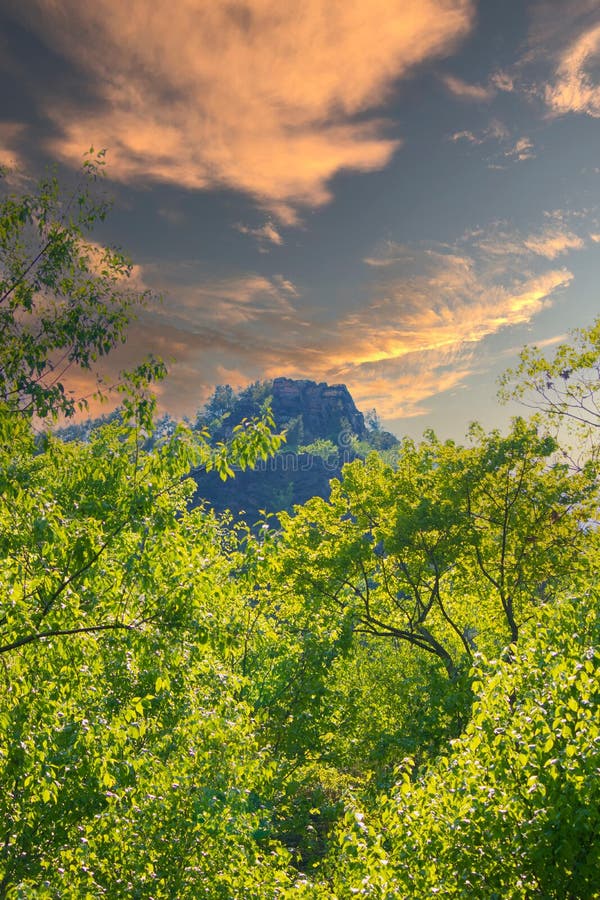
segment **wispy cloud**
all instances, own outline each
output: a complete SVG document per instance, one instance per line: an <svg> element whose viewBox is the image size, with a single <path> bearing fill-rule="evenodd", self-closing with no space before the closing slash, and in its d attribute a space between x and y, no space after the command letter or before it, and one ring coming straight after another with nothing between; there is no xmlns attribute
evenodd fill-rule
<svg viewBox="0 0 600 900"><path fill-rule="evenodd" d="M559 220L554 215L552 223L537 231L527 234L523 234L508 226L504 223L499 223L479 234L468 236L469 241L474 239L479 249L492 257L517 258L527 256L539 256L549 260L553 260L573 250L582 250L585 246L584 239Z"/></svg>
<svg viewBox="0 0 600 900"><path fill-rule="evenodd" d="M498 70L492 74L490 78L490 82L497 91L508 93L515 91L515 84L513 76L507 72L502 70Z"/></svg>
<svg viewBox="0 0 600 900"><path fill-rule="evenodd" d="M55 134L48 146L64 160L79 162L81 153L90 143L111 148L111 176L127 181L165 181L191 188L228 187L251 195L281 222L295 222L299 208L320 206L331 198L329 180L341 170L370 171L384 167L401 143L379 112L397 81L427 61L448 55L469 31L475 17L473 0L369 0L347 0L343 3L314 0L299 6L272 0L241 0L235 3L157 0L148 6L147 0L98 0L94 4L70 0L34 0L24 4L8 3L13 14L41 33L45 42L76 64L93 82L97 102L90 108L72 97L39 94Z"/></svg>
<svg viewBox="0 0 600 900"><path fill-rule="evenodd" d="M395 265L401 262L410 263L415 261L414 249L407 245L388 240L382 243L377 249L376 253L370 256L363 258L363 262L370 267L375 268L387 268Z"/></svg>
<svg viewBox="0 0 600 900"><path fill-rule="evenodd" d="M235 223L234 228L241 233L252 237L257 241L260 252L268 252L268 245L271 244L277 246L283 245L284 241L280 232L270 219L261 226L254 228L247 226L242 223Z"/></svg>
<svg viewBox="0 0 600 900"><path fill-rule="evenodd" d="M553 82L545 87L545 100L553 114L558 115L569 113L583 113L596 118L600 117L600 84L597 79L598 64L600 60L600 22L594 26L584 31L560 53Z"/></svg>
<svg viewBox="0 0 600 900"><path fill-rule="evenodd" d="M176 360L170 376L160 390L160 403L175 414L190 414L200 405L213 384L223 381L223 372L236 373L237 385L257 378L284 375L347 383L360 405L377 407L386 418L411 417L425 414L432 396L464 386L481 365L482 345L490 336L510 327L531 322L574 277L567 269L547 268L542 271L519 271L513 254L500 254L493 243L500 235L472 235L461 247L384 243L371 258L381 264L368 267L372 275L363 288L362 303L351 313L341 313L333 322L325 310L307 304L298 287L282 274L270 277L252 272L218 280L203 280L193 268L185 273L185 282L173 283L170 272L161 272L173 284L168 309L159 307L143 314L132 330L129 344L109 362L113 366L141 357L150 350ZM523 253L533 260L553 259L548 236L542 232L534 236ZM152 284L161 270L148 267L139 276Z"/></svg>
<svg viewBox="0 0 600 900"><path fill-rule="evenodd" d="M193 283L173 287L169 304L155 313L175 325L189 331L198 332L208 328L221 328L233 332L241 327L246 329L249 343L254 326L264 333L268 331L276 332L278 328L286 329L292 321L297 327L302 322L290 300L300 295L292 282L280 275L269 277L253 273L213 280L198 280Z"/></svg>
<svg viewBox="0 0 600 900"><path fill-rule="evenodd" d="M485 129L478 133L468 130L457 131L450 135L449 139L455 142L463 140L476 145L480 145L490 141L505 142L510 138L510 131L500 120L493 118Z"/></svg>
<svg viewBox="0 0 600 900"><path fill-rule="evenodd" d="M531 235L525 239L525 247L532 252L552 260L572 250L581 250L585 245L584 240L578 235L570 231L561 230L557 228L549 228L538 235Z"/></svg>
<svg viewBox="0 0 600 900"><path fill-rule="evenodd" d="M513 146L506 150L504 154L505 156L519 161L523 161L532 159L536 156L533 143L530 138L525 136L518 139Z"/></svg>
<svg viewBox="0 0 600 900"><path fill-rule="evenodd" d="M442 82L451 94L463 100L478 102L486 102L491 100L496 94L496 88L491 85L484 85L469 83L460 78L453 75L447 74L442 77Z"/></svg>
<svg viewBox="0 0 600 900"><path fill-rule="evenodd" d="M516 139L509 129L498 118L493 118L485 129L479 132L468 130L457 131L449 135L449 140L455 143L463 141L474 146L490 145L490 155L487 156L488 168L495 169L505 169L508 162L519 162L534 159L536 155L533 142L528 136L523 136ZM496 148L492 147L496 143Z"/></svg>
<svg viewBox="0 0 600 900"><path fill-rule="evenodd" d="M481 135L476 135L472 130L462 130L452 133L448 138L454 142L464 140L470 143L478 145L484 143L485 137Z"/></svg>

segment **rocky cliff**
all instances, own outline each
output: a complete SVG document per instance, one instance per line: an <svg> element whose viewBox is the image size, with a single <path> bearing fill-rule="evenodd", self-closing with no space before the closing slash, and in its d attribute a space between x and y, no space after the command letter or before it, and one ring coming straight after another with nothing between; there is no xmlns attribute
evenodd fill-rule
<svg viewBox="0 0 600 900"><path fill-rule="evenodd" d="M272 410L277 430L286 430L287 440L280 453L251 471L238 472L235 478L223 483L215 473L193 473L198 486L194 503L205 502L220 512L228 510L252 524L260 518L260 511L277 512L305 502L313 496L328 497L331 479L340 476L344 464L365 455L372 449L387 450L399 443L393 435L377 428L367 428L363 414L358 410L346 386L280 377L268 382L256 383L235 396L231 390L221 387L207 406L208 414L198 423L207 426L216 440L227 440L234 426L243 419L259 415L263 403L268 402ZM211 421L210 409L222 416L218 421Z"/></svg>
<svg viewBox="0 0 600 900"><path fill-rule="evenodd" d="M300 416L302 422L303 442L308 444L318 439L328 439L338 444L342 435L349 432L361 440L366 439L367 433L363 414L358 411L346 386L342 384L332 385L306 380L295 380L283 377L278 377L272 381L272 409L276 422L286 423Z"/></svg>

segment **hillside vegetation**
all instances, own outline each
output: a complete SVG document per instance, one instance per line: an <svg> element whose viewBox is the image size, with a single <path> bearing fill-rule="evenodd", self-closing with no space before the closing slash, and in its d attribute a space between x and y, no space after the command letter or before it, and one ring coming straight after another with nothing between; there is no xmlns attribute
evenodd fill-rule
<svg viewBox="0 0 600 900"><path fill-rule="evenodd" d="M254 525L266 515L286 511L316 496L329 497L331 478L340 478L344 464L357 459L363 459L375 449L394 463L399 442L394 435L382 429L374 409L365 417L356 407L345 385L329 385L312 381L277 378L273 380L258 381L237 392L228 385L219 385L205 405L187 425L192 433L202 432L212 447L230 444L240 423L271 416L274 430L283 437L283 442L270 457L244 469L237 467L236 478L223 481L220 473L198 465L190 473L198 487L190 501L193 506L205 503L220 513L230 512L235 519ZM91 433L103 425L123 420L123 411L118 409L102 417L71 424L56 431L63 440L89 440ZM165 413L154 423L143 448L148 449L175 432L179 423Z"/></svg>
<svg viewBox="0 0 600 900"><path fill-rule="evenodd" d="M157 430L149 381L164 374L160 362L150 360L121 380L123 413L82 440L64 441L39 425L76 408L56 359L88 368L120 339L135 306L122 256L110 255L99 270L85 237L100 213L85 190L66 206L53 181L32 195L4 196L0 209L0 510L0 898L144 898L148 900L315 898L599 898L600 844L600 643L598 497L600 322L579 333L550 360L528 350L504 387L540 407L533 419L516 419L506 435L473 426L462 445L427 433L421 442L401 441L392 464L376 450L343 466L327 497L314 497L258 531L190 502L197 488L190 470L213 470L226 479L283 449L272 415L266 410L212 439L196 423Z"/></svg>

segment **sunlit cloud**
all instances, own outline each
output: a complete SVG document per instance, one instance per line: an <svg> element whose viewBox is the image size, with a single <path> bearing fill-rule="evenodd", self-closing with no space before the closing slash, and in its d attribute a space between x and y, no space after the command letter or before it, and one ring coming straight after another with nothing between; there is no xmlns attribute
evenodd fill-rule
<svg viewBox="0 0 600 900"><path fill-rule="evenodd" d="M401 143L380 112L399 78L405 78L425 62L448 55L469 31L475 17L473 0L369 0L347 0L343 3L314 0L297 6L270 0L241 0L235 3L157 0L150 7L145 0L98 0L93 4L70 0L33 0L26 4L11 3L12 13L43 34L43 40L78 66L94 83L97 101L93 107L80 105L75 97L44 97L44 114L54 123L55 135L47 145L64 160L79 163L82 151L91 143L111 149L111 176L126 181L164 181L190 188L230 188L250 194L277 219L288 224L297 220L298 208L319 206L331 199L330 179L343 170L368 172L385 166Z"/></svg>
<svg viewBox="0 0 600 900"><path fill-rule="evenodd" d="M510 132L502 122L494 118L484 130L479 133L476 133L470 130L463 130L455 132L449 135L449 139L454 142L463 141L476 145L480 145L489 141L506 142L510 137Z"/></svg>
<svg viewBox="0 0 600 900"><path fill-rule="evenodd" d="M487 338L507 328L528 323L553 302L555 294L569 285L573 277L567 269L554 269L536 274L516 274L509 259L501 267L492 255L413 248L412 257L406 251L397 265L398 245L388 244L390 266L379 265L374 268L379 274L373 283L369 302L360 310L338 322L336 330L338 341L330 337L326 359L311 359L326 380L343 380L365 405L376 406L386 418L421 416L428 411L428 401L436 395L465 385L477 368L476 355ZM377 262L382 264L386 258L382 253Z"/></svg>
<svg viewBox="0 0 600 900"><path fill-rule="evenodd" d="M508 93L515 91L515 84L513 76L507 72L500 70L498 70L491 75L490 82L497 91Z"/></svg>
<svg viewBox="0 0 600 900"><path fill-rule="evenodd" d="M0 166L6 167L9 171L6 177L9 179L11 184L16 183L24 177L24 165L22 156L18 148L19 141L23 139L27 129L23 123L12 121L0 122Z"/></svg>
<svg viewBox="0 0 600 900"><path fill-rule="evenodd" d="M597 80L598 63L600 62L600 23L583 32L562 51L556 69L554 81L545 87L545 100L553 114L558 115L569 113L583 113L596 118L600 117L600 85Z"/></svg>
<svg viewBox="0 0 600 900"><path fill-rule="evenodd" d="M458 77L449 74L442 77L442 82L451 94L463 100L478 102L486 102L492 99L495 95L496 91L495 87L469 83Z"/></svg>
<svg viewBox="0 0 600 900"><path fill-rule="evenodd" d="M486 141L484 137L475 135L475 133L469 130L463 130L461 131L457 131L450 135L450 140L457 142L463 140L473 144L480 144Z"/></svg>
<svg viewBox="0 0 600 900"><path fill-rule="evenodd" d="M338 330L345 336L340 348L330 347L329 359L332 365L355 367L388 359L395 359L416 351L455 350L463 344L476 343L505 327L526 322L542 310L553 293L570 282L572 275L566 270L553 270L537 275L522 277L506 276L504 285L489 275L485 265L468 256L428 251L420 262L421 273L411 277L400 274L379 281L373 290L373 302L362 311L354 314L338 323ZM352 353L344 353L343 349L350 342Z"/></svg>
<svg viewBox="0 0 600 900"><path fill-rule="evenodd" d="M242 223L235 223L234 228L241 233L252 237L257 241L260 252L268 252L268 245L271 244L277 246L283 245L284 241L281 234L272 221L268 220L261 226L254 228L247 226Z"/></svg>
<svg viewBox="0 0 600 900"><path fill-rule="evenodd" d="M568 333L564 332L542 340L535 341L534 347L540 350L568 341L569 337ZM501 357L514 357L518 355L522 349L521 345L516 346L510 346L504 349L501 353Z"/></svg>
<svg viewBox="0 0 600 900"><path fill-rule="evenodd" d="M552 260L572 250L581 250L585 245L584 240L579 236L571 231L567 231L549 228L538 235L532 235L525 239L525 247L532 252Z"/></svg>
<svg viewBox="0 0 600 900"><path fill-rule="evenodd" d="M429 412L429 401L440 394L460 388L473 373L473 355L463 348L459 352L417 351L401 358L363 366L358 377L353 375L352 394L358 407L363 410L375 408L384 419L413 418L425 415Z"/></svg>
<svg viewBox="0 0 600 900"><path fill-rule="evenodd" d="M530 138L525 136L518 139L512 147L505 151L505 156L518 161L523 161L532 159L536 156L533 143Z"/></svg>
<svg viewBox="0 0 600 900"><path fill-rule="evenodd" d="M538 256L551 260L575 250L582 250L585 246L584 239L562 223L556 215L552 217L555 221L536 232L523 235L513 229L507 228L501 223L485 232L474 233L467 238L475 240L478 248L492 257L509 257L516 258L526 256Z"/></svg>
<svg viewBox="0 0 600 900"><path fill-rule="evenodd" d="M145 315L134 325L127 348L118 351L111 365L116 366L151 351L175 361L171 374L158 393L162 407L177 415L192 414L202 403L213 385L223 381L223 372L236 372L236 386L254 379L282 375L346 383L360 405L377 408L387 418L425 415L431 397L464 384L476 369L476 349L490 336L504 329L529 322L551 303L557 291L569 285L573 275L564 268L520 277L507 271L501 280L496 269L472 256L429 249L413 251L414 271L404 272L406 264L379 268L360 309L331 323L315 309L308 313L298 305L298 290L286 279L251 275L205 284L177 288L167 317L158 309Z"/></svg>

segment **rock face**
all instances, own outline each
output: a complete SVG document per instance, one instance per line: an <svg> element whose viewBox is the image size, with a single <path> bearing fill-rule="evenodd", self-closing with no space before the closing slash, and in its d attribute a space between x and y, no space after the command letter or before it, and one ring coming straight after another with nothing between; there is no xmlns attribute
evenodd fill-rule
<svg viewBox="0 0 600 900"><path fill-rule="evenodd" d="M352 434L364 441L367 435L363 414L358 411L346 386L342 384L329 385L308 380L295 380L279 376L272 382L272 408L276 423L287 422L299 416L302 418L303 443L308 444L319 438L330 439L337 445L343 442L344 432Z"/></svg>
<svg viewBox="0 0 600 900"><path fill-rule="evenodd" d="M218 512L228 511L254 525L261 517L260 509L275 513L292 508L315 496L329 497L331 479L340 476L344 464L373 449L385 450L399 443L394 436L384 431L369 431L346 386L280 377L266 383L256 383L240 393L227 410L227 417L215 427L206 421L215 441L227 441L231 435L233 427L245 418L251 418L260 414L261 404L269 400L277 430L286 430L287 442L276 456L252 470L237 473L234 479L222 482L216 473L192 472L198 487L194 500L195 504L206 502ZM319 440L331 442L331 457L301 450Z"/></svg>

